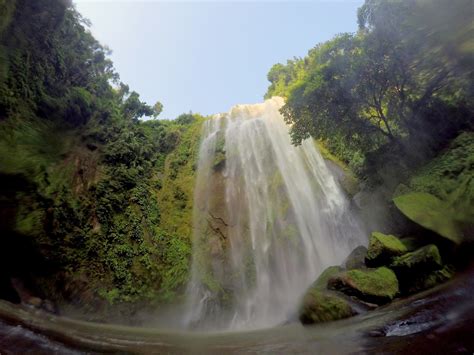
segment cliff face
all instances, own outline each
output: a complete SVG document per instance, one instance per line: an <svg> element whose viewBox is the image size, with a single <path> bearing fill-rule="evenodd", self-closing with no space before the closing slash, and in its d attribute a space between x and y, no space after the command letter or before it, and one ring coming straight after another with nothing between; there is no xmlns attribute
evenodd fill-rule
<svg viewBox="0 0 474 355"><path fill-rule="evenodd" d="M187 279L190 254L195 157L199 142L201 125L204 118L198 115L183 115L174 121L160 120L139 121L140 116L154 114L152 108L140 101L139 96L118 80L106 52L84 27L80 15L63 1L17 1L0 2L0 35L0 297L17 302L29 302L36 297L60 303L76 303L96 309L115 303L150 300L169 301L179 294Z"/></svg>

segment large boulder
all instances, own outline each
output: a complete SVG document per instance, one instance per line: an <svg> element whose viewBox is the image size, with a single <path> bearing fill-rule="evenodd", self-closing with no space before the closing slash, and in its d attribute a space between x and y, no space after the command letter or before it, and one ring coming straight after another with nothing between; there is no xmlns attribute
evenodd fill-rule
<svg viewBox="0 0 474 355"><path fill-rule="evenodd" d="M399 256L407 252L406 246L396 237L392 235L386 235L382 233L378 232L373 232L370 239L366 259L366 264L371 267L384 265L390 263L393 257Z"/></svg>
<svg viewBox="0 0 474 355"><path fill-rule="evenodd" d="M441 258L437 245L431 244L416 250L394 258L390 266L398 274L418 274L439 269L443 267Z"/></svg>
<svg viewBox="0 0 474 355"><path fill-rule="evenodd" d="M441 270L443 266L440 254L438 249L435 245L431 244L405 254L401 256L394 258L390 266L395 272L400 282L400 289L402 294L410 294L421 291L434 286L451 278L452 274L450 269Z"/></svg>
<svg viewBox="0 0 474 355"><path fill-rule="evenodd" d="M332 321L350 317L354 315L355 313L349 303L343 298L337 295L336 293L329 291L311 287L306 293L303 299L302 304L299 310L299 318L302 324L311 324Z"/></svg>
<svg viewBox="0 0 474 355"><path fill-rule="evenodd" d="M323 271L317 279L306 292L304 297L298 314L300 321L304 324L310 324L331 321L349 317L357 313L352 308L348 301L344 298L345 296L332 291L328 291L327 288L328 280L335 275L341 272L342 268L338 266L330 266Z"/></svg>
<svg viewBox="0 0 474 355"><path fill-rule="evenodd" d="M357 297L361 300L366 302L378 304L384 304L389 302L398 294L399 290L398 279L393 271L386 267L382 267L374 269L359 269L344 271L332 277L328 282L328 288L334 290L340 291L348 295Z"/></svg>
<svg viewBox="0 0 474 355"><path fill-rule="evenodd" d="M443 269L432 271L431 273L424 275L419 275L412 279L406 286L404 290L405 294L411 294L419 292L433 287L437 285L446 282L454 276L455 269L451 266L447 265Z"/></svg>
<svg viewBox="0 0 474 355"><path fill-rule="evenodd" d="M365 259L367 255L367 248L363 246L359 246L353 250L346 259L343 264L344 268L348 270L365 268L366 267L365 263Z"/></svg>

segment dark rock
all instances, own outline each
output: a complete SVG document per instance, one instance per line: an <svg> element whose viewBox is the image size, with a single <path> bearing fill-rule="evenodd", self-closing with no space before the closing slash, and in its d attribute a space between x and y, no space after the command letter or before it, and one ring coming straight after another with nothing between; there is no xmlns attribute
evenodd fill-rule
<svg viewBox="0 0 474 355"><path fill-rule="evenodd" d="M343 264L343 267L348 270L365 268L366 267L365 263L365 259L367 254L367 248L363 246L359 246L353 250L346 259Z"/></svg>
<svg viewBox="0 0 474 355"><path fill-rule="evenodd" d="M95 144L89 143L86 144L87 148L91 151L94 151L98 148Z"/></svg>
<svg viewBox="0 0 474 355"><path fill-rule="evenodd" d="M400 240L405 246L409 252L414 251L428 244L423 238L416 236L408 236L400 238Z"/></svg>
<svg viewBox="0 0 474 355"><path fill-rule="evenodd" d="M342 270L342 268L338 266L330 266L323 271L315 282L312 284L310 288L314 288L322 290L326 289L327 287L328 280L333 276Z"/></svg>

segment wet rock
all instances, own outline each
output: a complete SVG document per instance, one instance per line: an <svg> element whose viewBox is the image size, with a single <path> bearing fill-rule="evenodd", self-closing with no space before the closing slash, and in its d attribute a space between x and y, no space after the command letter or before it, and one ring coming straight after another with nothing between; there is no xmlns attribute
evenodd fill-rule
<svg viewBox="0 0 474 355"><path fill-rule="evenodd" d="M218 171L222 170L225 166L226 161L225 140L225 136L220 131L217 137L213 165L213 169Z"/></svg>
<svg viewBox="0 0 474 355"><path fill-rule="evenodd" d="M327 284L329 279L333 276L343 270L342 269L342 268L338 266L330 266L323 271L318 278L311 286L311 288L313 288L323 290L327 288Z"/></svg>
<svg viewBox="0 0 474 355"><path fill-rule="evenodd" d="M420 275L414 278L408 282L406 286L402 284L404 293L409 294L420 292L433 287L437 285L445 282L449 280L455 275L455 270L452 266L448 265L443 268L444 269L434 271L426 275Z"/></svg>
<svg viewBox="0 0 474 355"><path fill-rule="evenodd" d="M393 271L386 267L380 267L376 269L359 269L344 271L331 278L328 282L328 288L340 291L350 296L354 296L366 302L378 304L384 304L389 302L398 294L399 290L398 279Z"/></svg>
<svg viewBox="0 0 474 355"><path fill-rule="evenodd" d="M310 288L305 295L299 311L299 318L302 324L311 324L332 321L353 316L355 313L349 303L344 299L340 297L334 292L322 290L314 288Z"/></svg>
<svg viewBox="0 0 474 355"><path fill-rule="evenodd" d="M436 245L430 244L415 251L407 253L401 256L394 258L390 266L398 274L418 274L439 269L443 266L439 251Z"/></svg>
<svg viewBox="0 0 474 355"><path fill-rule="evenodd" d="M382 233L377 232L373 232L370 239L366 259L366 264L369 266L380 266L385 264L390 263L393 257L399 256L407 252L406 246L396 237L392 235L386 235Z"/></svg>
<svg viewBox="0 0 474 355"><path fill-rule="evenodd" d="M366 267L365 263L365 259L367 254L367 248L363 246L359 246L353 250L346 259L343 264L344 268L348 270L365 268Z"/></svg>

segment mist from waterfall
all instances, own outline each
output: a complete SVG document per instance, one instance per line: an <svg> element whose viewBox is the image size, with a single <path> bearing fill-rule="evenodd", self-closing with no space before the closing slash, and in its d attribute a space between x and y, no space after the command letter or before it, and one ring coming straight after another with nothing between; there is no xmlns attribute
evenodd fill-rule
<svg viewBox="0 0 474 355"><path fill-rule="evenodd" d="M275 97L259 105L236 105L229 113L217 115L205 122L199 155L194 204L194 224L192 273L187 292L188 299L185 323L190 327L202 329L252 329L279 325L294 316L300 299L307 288L326 267L339 264L357 245L366 244L365 232L349 209L349 202L311 139L305 140L298 148L291 144L288 128L279 111L284 99Z"/></svg>

